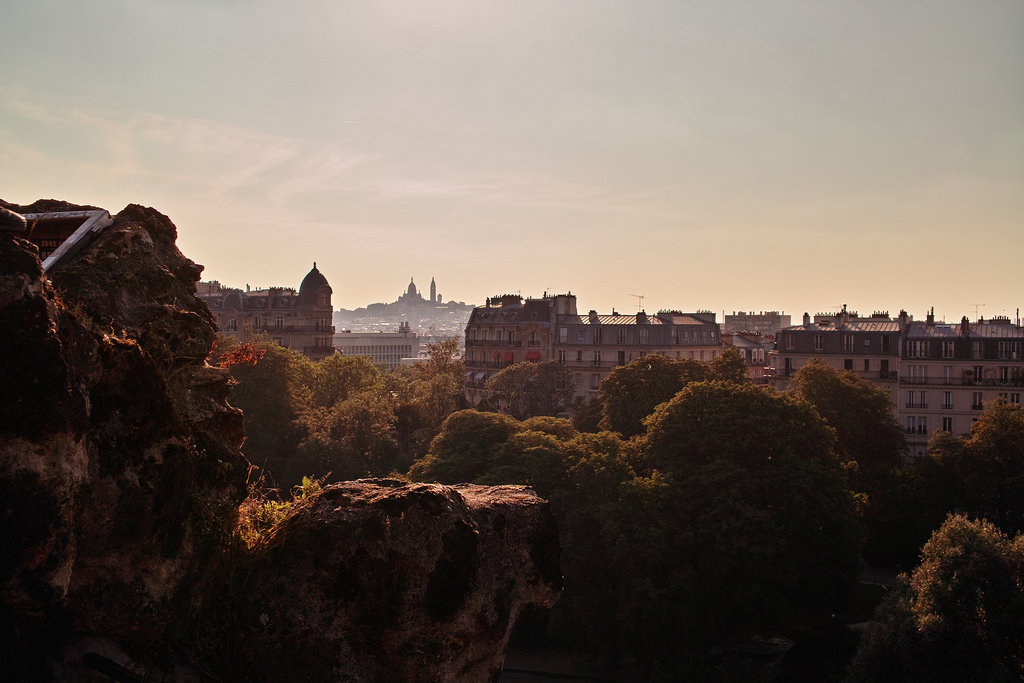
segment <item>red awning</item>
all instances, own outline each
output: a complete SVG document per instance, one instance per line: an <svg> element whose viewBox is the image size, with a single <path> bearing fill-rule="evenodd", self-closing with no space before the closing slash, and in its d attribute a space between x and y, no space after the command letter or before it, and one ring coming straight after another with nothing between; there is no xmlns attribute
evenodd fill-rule
<svg viewBox="0 0 1024 683"><path fill-rule="evenodd" d="M500 352L499 351L495 351L492 353L492 357L498 357L500 356Z"/></svg>
<svg viewBox="0 0 1024 683"><path fill-rule="evenodd" d="M540 356L540 355L539 351L530 351L527 355L527 360L539 360Z"/></svg>
<svg viewBox="0 0 1024 683"><path fill-rule="evenodd" d="M506 351L504 355L504 360L507 361L512 361L514 357L514 353L510 351Z"/></svg>

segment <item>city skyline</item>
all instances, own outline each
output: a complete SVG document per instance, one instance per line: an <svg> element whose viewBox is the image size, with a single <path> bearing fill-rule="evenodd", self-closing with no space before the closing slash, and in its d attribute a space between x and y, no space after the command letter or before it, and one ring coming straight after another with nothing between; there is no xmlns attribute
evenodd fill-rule
<svg viewBox="0 0 1024 683"><path fill-rule="evenodd" d="M644 310L783 311L794 318L847 306L864 314L905 309L919 320L934 306L937 319L1015 316L1024 296L1024 127L1024 5L1018 2L833 3L419 2L150 2L14 0L0 12L12 30L0 47L0 198L22 204L49 197L120 211L129 201L155 207L176 222L182 252L207 268L202 277L234 286L297 286L314 260L333 286L335 309L393 301L416 273L435 277L444 298L482 305L488 296L516 292L532 297L572 291L584 309L633 313L642 294Z"/></svg>

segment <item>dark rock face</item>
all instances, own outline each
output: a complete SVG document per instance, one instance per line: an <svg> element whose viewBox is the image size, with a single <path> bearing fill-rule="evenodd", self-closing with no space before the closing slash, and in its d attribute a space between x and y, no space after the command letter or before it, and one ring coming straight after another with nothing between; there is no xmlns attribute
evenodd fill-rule
<svg viewBox="0 0 1024 683"><path fill-rule="evenodd" d="M56 609L78 628L145 642L162 633L173 615L168 606L189 590L202 570L199 560L219 553L234 522L238 502L244 497L248 464L238 452L243 438L241 413L227 405L228 374L204 364L215 336L209 312L193 293L200 269L174 248L175 229L167 218L152 210L130 205L107 231L67 269L44 276L33 245L0 232L0 382L6 398L0 405L0 524L4 559L0 565L3 604L14 616L42 621ZM81 209L61 203L41 202L29 207L11 207L20 212Z"/></svg>
<svg viewBox="0 0 1024 683"><path fill-rule="evenodd" d="M560 589L557 530L547 504L522 487L445 487L384 480L342 483L302 502L268 547L247 554L231 537L250 466L239 452L244 437L241 412L228 405L229 374L206 363L216 334L207 306L194 296L201 269L177 251L175 225L155 210L130 204L75 260L44 274L34 245L0 230L0 655L12 680L96 680L87 665L99 655L155 681L191 680L487 681L496 678L514 621L523 610L549 608ZM19 213L91 209L47 199L25 207L0 204Z"/></svg>
<svg viewBox="0 0 1024 683"><path fill-rule="evenodd" d="M548 504L524 487L445 486L386 480L365 480L331 485L283 526L272 545L247 572L239 620L242 668L250 680L429 681L491 681L498 676L512 629L522 610L551 608L559 593L561 577L557 560L558 536Z"/></svg>

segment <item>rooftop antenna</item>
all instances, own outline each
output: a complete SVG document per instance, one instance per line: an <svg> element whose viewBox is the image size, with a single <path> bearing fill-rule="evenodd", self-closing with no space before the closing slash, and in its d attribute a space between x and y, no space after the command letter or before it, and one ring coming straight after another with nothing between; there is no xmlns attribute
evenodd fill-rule
<svg viewBox="0 0 1024 683"><path fill-rule="evenodd" d="M629 294L629 296L638 298L637 310L642 310L642 301L644 297L645 296L641 295Z"/></svg>
<svg viewBox="0 0 1024 683"><path fill-rule="evenodd" d="M983 303L977 303L973 304L969 304L969 306L974 306L975 308L975 320L977 323L979 313L978 309L985 306L985 304Z"/></svg>

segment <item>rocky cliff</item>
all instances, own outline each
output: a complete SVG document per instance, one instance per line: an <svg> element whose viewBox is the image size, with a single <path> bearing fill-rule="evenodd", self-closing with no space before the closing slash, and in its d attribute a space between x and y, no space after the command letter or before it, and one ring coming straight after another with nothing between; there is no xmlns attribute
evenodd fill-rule
<svg viewBox="0 0 1024 683"><path fill-rule="evenodd" d="M546 503L520 487L443 487L386 480L340 483L301 503L269 544L248 552L233 536L250 466L239 452L243 438L241 413L230 406L228 372L205 363L216 335L212 315L193 293L202 269L177 251L175 226L153 209L130 205L80 255L44 274L35 247L14 232L0 231L0 604L0 647L15 677L27 680L196 680L487 681L496 678L514 621L523 610L549 608L559 588L557 533ZM61 202L45 201L29 206L2 205L19 213L81 209Z"/></svg>

